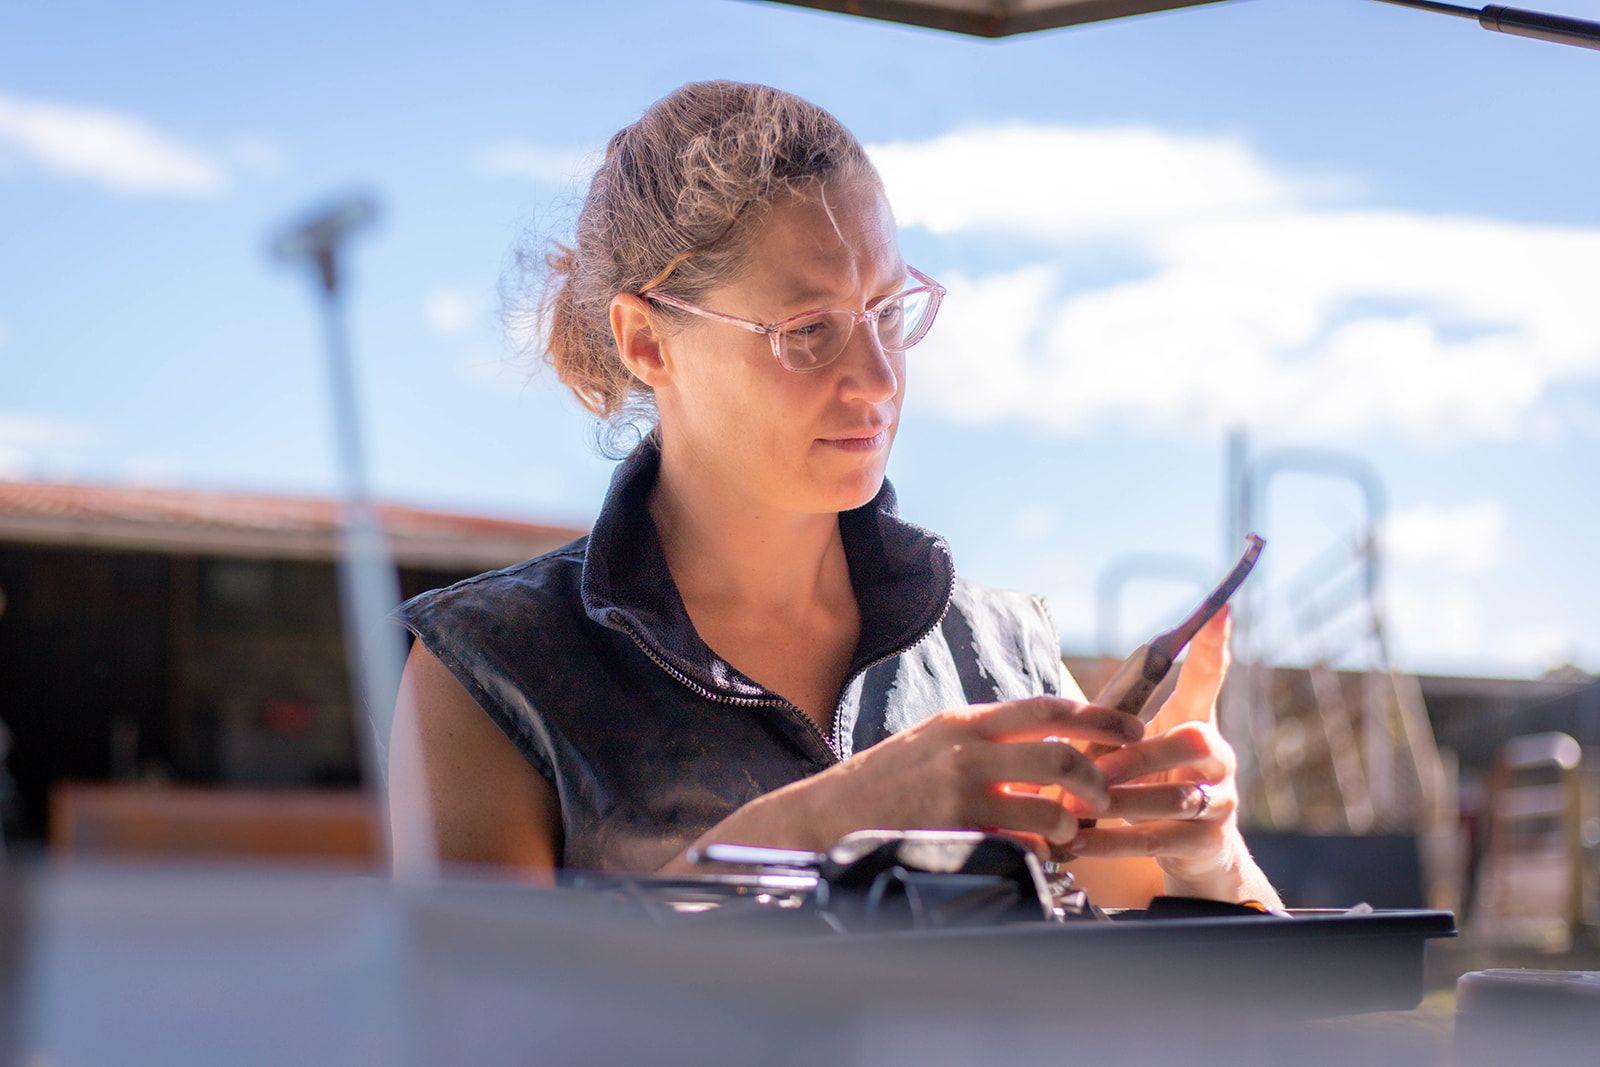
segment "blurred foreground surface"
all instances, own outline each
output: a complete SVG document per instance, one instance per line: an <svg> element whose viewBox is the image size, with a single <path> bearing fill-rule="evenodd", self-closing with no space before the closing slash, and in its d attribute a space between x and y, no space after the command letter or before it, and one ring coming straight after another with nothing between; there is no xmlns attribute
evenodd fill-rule
<svg viewBox="0 0 1600 1067"><path fill-rule="evenodd" d="M626 893L543 889L477 876L412 887L382 877L309 868L27 863L17 863L6 917L20 945L7 986L18 1014L21 1062L52 1064L458 1063L519 1062L816 1063L952 1062L1002 1055L1079 1062L1147 1062L1177 1056L1189 1063L1442 1062L1437 1025L1352 1025L1305 1018L1327 1008L1409 1008L1420 997L1421 939L1369 937L1352 927L1343 936L1299 941L1286 953L1270 944L1269 926L1301 934L1313 918L1188 926L1175 920L1072 924L1031 923L991 929L821 937L777 937L693 921L664 923Z"/></svg>

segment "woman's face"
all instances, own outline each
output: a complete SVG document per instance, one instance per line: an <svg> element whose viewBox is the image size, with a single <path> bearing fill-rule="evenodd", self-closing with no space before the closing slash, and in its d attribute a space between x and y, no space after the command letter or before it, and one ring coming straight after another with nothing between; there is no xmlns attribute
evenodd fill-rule
<svg viewBox="0 0 1600 1067"><path fill-rule="evenodd" d="M764 505L799 512L837 512L865 504L877 493L898 426L905 385L904 353L883 352L867 325L858 322L839 357L820 369L794 373L774 360L768 337L695 316L686 330L664 341L666 380L655 389L664 435L682 445L695 470L725 480ZM737 281L708 293L699 303L712 310L769 323L818 306L860 310L903 289L906 276L889 204L873 182L827 185L825 190L833 221L820 201L791 196L777 202L756 238L749 271ZM876 434L876 440L843 447L836 440Z"/></svg>

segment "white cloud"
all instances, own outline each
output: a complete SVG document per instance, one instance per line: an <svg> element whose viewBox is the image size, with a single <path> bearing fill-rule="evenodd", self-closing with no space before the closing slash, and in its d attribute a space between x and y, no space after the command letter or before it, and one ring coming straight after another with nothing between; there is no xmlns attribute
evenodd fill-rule
<svg viewBox="0 0 1600 1067"><path fill-rule="evenodd" d="M939 280L950 289L931 332L908 355L907 399L926 395L945 412L970 422L998 421L1020 412L1018 391L1043 370L1034 337L1040 325L1037 310L1046 304L1054 273L1046 266L1032 266L1006 273L970 279L963 275L949 274Z"/></svg>
<svg viewBox="0 0 1600 1067"><path fill-rule="evenodd" d="M0 94L0 142L49 173L93 181L119 194L146 195L210 196L222 192L229 182L226 171L219 161L164 134L139 117L101 108L47 102Z"/></svg>
<svg viewBox="0 0 1600 1067"><path fill-rule="evenodd" d="M1503 673L1508 670L1503 650L1488 658L1483 654L1490 645L1484 624L1480 599L1471 588L1459 585L1433 586L1396 582L1385 596L1392 633L1396 635L1394 656L1400 666L1477 674Z"/></svg>
<svg viewBox="0 0 1600 1067"><path fill-rule="evenodd" d="M1231 140L1165 134L1152 129L1094 130L1012 124L991 129L973 128L925 141L868 147L885 178L898 222L941 234L986 233L1029 238L1029 263L989 273L948 272L941 321L920 348L911 387L950 417L968 421L1022 420L1055 432L1082 432L1110 420L1210 431L1237 423L1309 437L1388 427L1421 436L1528 434L1565 385L1600 378L1600 344L1588 315L1593 263L1600 260L1600 230L1328 205L1328 193L1347 193L1349 182L1295 179ZM1098 283L1078 283L1084 264L1141 264L1142 274Z"/></svg>
<svg viewBox="0 0 1600 1067"><path fill-rule="evenodd" d="M1560 627L1543 624L1537 624L1513 630L1503 636L1500 643L1506 657L1524 666L1528 674L1540 673L1565 663L1572 663L1583 658L1569 632Z"/></svg>
<svg viewBox="0 0 1600 1067"><path fill-rule="evenodd" d="M87 479L96 483L110 479L133 485L172 485L181 483L181 467L169 457L143 453L118 454L106 448L106 443L89 423L39 414L0 412L0 478L15 480L72 481Z"/></svg>
<svg viewBox="0 0 1600 1067"><path fill-rule="evenodd" d="M1422 505L1396 513L1387 520L1383 536L1384 548L1397 563L1441 567L1459 572L1472 573L1488 570L1500 562L1505 542L1506 516L1503 508L1495 501L1486 500L1457 506Z"/></svg>
<svg viewBox="0 0 1600 1067"><path fill-rule="evenodd" d="M604 159L604 148L563 150L553 149L518 141L507 141L491 147L479 155L478 169L489 176L523 178L555 184L564 184L589 177Z"/></svg>
<svg viewBox="0 0 1600 1067"><path fill-rule="evenodd" d="M92 436L84 425L72 421L37 415L0 412L0 477L19 479L40 476L42 471L58 469L64 461L70 462L77 449L89 442Z"/></svg>
<svg viewBox="0 0 1600 1067"><path fill-rule="evenodd" d="M51 417L29 414L12 414L0 413L0 441L8 445L35 448L76 446L86 442L90 436L83 424Z"/></svg>
<svg viewBox="0 0 1600 1067"><path fill-rule="evenodd" d="M1010 122L991 126L971 126L927 140L883 143L866 147L888 188L897 222L943 235L972 230L991 230L1032 238L1079 239L1094 232L1146 232L1158 223L1278 204L1288 205L1311 186L1277 173L1243 144L1225 138L1177 135L1151 127L1090 128Z"/></svg>
<svg viewBox="0 0 1600 1067"><path fill-rule="evenodd" d="M429 293L424 300L424 316L432 331L442 335L461 334L480 324L485 310L482 301L471 290L440 288Z"/></svg>
<svg viewBox="0 0 1600 1067"><path fill-rule="evenodd" d="M1491 623L1480 590L1458 581L1427 581L1410 576L1392 583L1385 597L1396 662L1404 669L1489 677L1535 677L1565 662L1593 668L1593 650L1584 648L1572 629L1534 616L1514 620L1496 614Z"/></svg>

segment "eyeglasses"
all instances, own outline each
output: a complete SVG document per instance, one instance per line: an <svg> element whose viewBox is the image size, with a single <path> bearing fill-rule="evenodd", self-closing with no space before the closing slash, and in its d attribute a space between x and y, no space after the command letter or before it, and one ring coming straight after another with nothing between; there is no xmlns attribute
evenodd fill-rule
<svg viewBox="0 0 1600 1067"><path fill-rule="evenodd" d="M947 289L926 275L908 265L907 271L919 284L886 299L876 307L860 312L842 308L818 308L804 311L774 323L764 323L716 312L667 294L642 292L638 296L768 336L775 359L787 369L798 372L820 369L838 358L858 322L866 322L884 351L897 352L910 348L926 335Z"/></svg>

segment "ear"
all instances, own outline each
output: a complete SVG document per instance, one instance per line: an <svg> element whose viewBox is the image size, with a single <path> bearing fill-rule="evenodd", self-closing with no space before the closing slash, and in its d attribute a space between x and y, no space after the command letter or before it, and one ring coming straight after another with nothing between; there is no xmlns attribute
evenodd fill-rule
<svg viewBox="0 0 1600 1067"><path fill-rule="evenodd" d="M634 376L658 392L671 381L670 359L651 314L650 304L633 293L618 293L612 299L610 306L610 323L620 358Z"/></svg>

